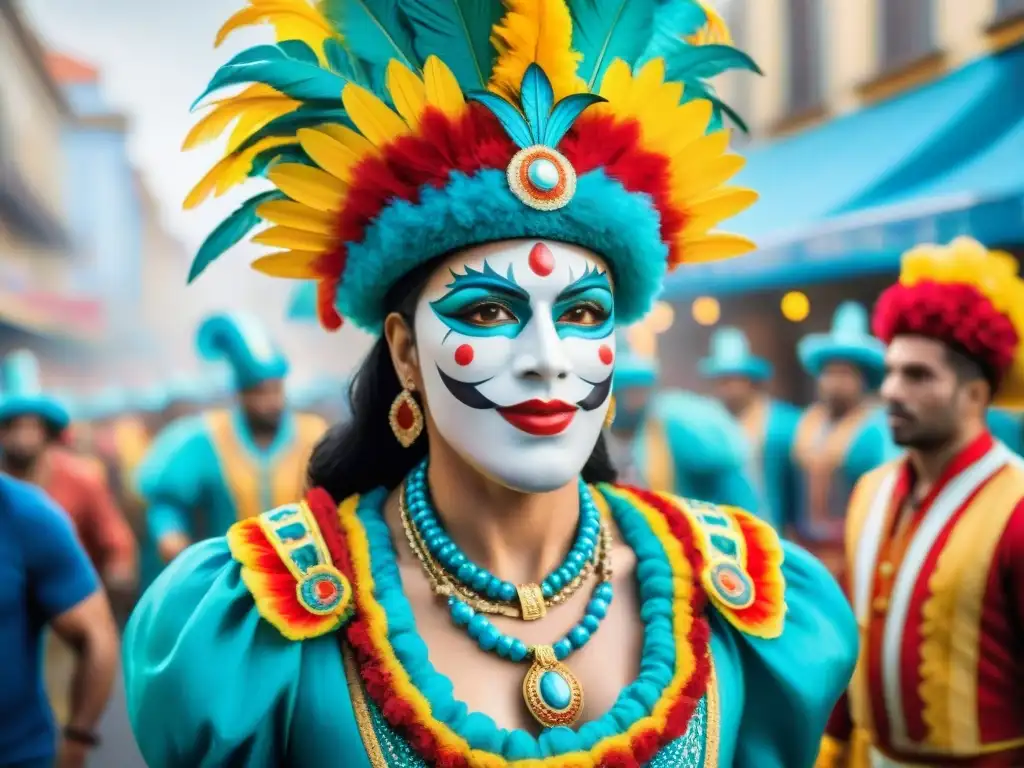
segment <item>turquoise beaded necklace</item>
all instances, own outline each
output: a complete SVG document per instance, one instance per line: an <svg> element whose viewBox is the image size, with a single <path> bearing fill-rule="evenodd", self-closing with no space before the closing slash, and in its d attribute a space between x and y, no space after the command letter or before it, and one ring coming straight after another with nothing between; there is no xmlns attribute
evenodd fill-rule
<svg viewBox="0 0 1024 768"><path fill-rule="evenodd" d="M533 717L544 727L569 726L578 720L583 708L583 690L577 678L563 662L570 654L586 645L605 617L613 597L610 568L599 566L598 579L584 616L565 636L552 645L528 646L521 640L498 630L486 615L477 611L460 597L453 595L448 598L449 614L454 625L465 629L482 650L513 662L532 661L523 681L524 700ZM450 578L499 599L506 595L513 597L521 588L501 580L469 561L444 531L431 503L426 481L426 465L422 464L408 477L400 498L401 515L410 544L433 580L428 553ZM564 563L544 580L552 593L578 575L585 562L610 546L610 536L585 485L580 483L580 524L575 545ZM608 551L603 551L599 562L607 564ZM583 556L579 564L573 554Z"/></svg>

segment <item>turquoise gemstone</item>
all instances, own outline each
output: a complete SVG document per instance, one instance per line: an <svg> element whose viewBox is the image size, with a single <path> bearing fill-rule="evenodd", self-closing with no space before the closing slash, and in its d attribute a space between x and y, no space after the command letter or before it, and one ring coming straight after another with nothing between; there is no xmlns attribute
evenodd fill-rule
<svg viewBox="0 0 1024 768"><path fill-rule="evenodd" d="M564 710L571 704L571 689L568 683L562 675L554 671L547 671L541 676L539 684L541 698L546 705L556 710Z"/></svg>
<svg viewBox="0 0 1024 768"><path fill-rule="evenodd" d="M553 190L557 186L559 179L559 172L557 166L550 160L544 157L538 157L531 162L528 169L528 177L531 183L538 189L545 191Z"/></svg>

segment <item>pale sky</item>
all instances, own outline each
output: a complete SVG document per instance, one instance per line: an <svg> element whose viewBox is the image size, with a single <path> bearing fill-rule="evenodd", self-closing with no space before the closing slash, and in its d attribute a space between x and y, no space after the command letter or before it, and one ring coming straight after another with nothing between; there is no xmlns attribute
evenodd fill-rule
<svg viewBox="0 0 1024 768"><path fill-rule="evenodd" d="M186 194L219 157L220 143L182 153L180 144L197 117L189 113L189 105L200 94L217 68L239 51L270 36L267 28L237 30L219 50L212 47L216 32L226 19L245 5L244 0L20 0L23 12L47 46L90 63L101 71L102 89L111 106L128 114L132 121L129 153L161 207L166 225L188 248L190 257L211 229L253 191L252 187L207 203L197 210L183 211L180 205ZM287 331L290 346L316 350L322 362L325 337L319 329L284 323L284 309L291 282L262 276L249 269L248 263L260 252L251 246L239 246L218 261L181 295L191 306L244 308L261 313L281 336ZM365 348L367 341L355 332L341 332L346 359Z"/></svg>

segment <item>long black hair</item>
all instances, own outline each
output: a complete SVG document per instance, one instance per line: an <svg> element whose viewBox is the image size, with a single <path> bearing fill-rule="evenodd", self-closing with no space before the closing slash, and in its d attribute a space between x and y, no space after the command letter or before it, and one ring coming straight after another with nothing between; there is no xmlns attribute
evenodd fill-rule
<svg viewBox="0 0 1024 768"><path fill-rule="evenodd" d="M399 444L389 426L389 413L392 402L403 390L393 366L387 340L382 336L375 343L350 383L350 419L332 427L312 452L308 467L309 486L324 488L336 501L383 486L390 490L398 486L409 472L428 454L428 441L426 431L407 449ZM404 276L387 294L384 304L386 311L401 314L411 330L417 301L429 277L441 258L420 266ZM617 477L602 433L581 473L585 482L614 482Z"/></svg>

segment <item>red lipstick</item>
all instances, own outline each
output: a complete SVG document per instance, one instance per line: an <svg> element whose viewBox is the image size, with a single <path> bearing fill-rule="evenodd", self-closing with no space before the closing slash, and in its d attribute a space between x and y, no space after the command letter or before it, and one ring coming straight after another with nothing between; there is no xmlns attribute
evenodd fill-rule
<svg viewBox="0 0 1024 768"><path fill-rule="evenodd" d="M522 431L535 436L554 436L564 431L572 421L578 409L575 405L556 400L549 401L534 399L514 405L497 409L498 413L511 425Z"/></svg>

